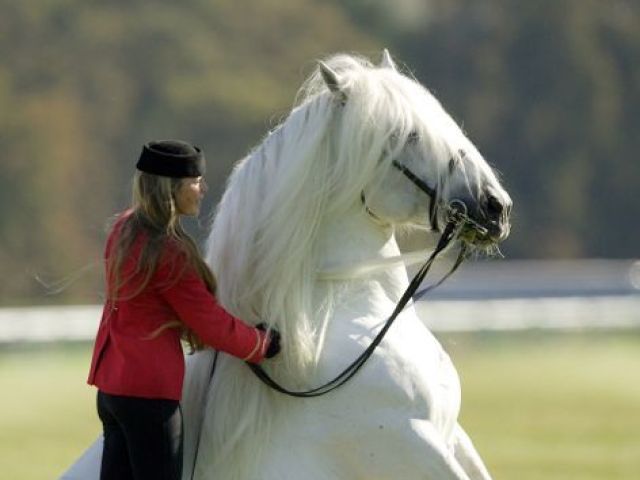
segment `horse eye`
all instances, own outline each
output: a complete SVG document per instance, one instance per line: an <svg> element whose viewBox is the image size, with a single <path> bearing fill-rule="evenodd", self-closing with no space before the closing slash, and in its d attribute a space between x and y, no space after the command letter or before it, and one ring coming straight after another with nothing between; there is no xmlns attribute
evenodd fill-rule
<svg viewBox="0 0 640 480"><path fill-rule="evenodd" d="M449 174L452 174L454 171L459 165L466 157L466 153L464 150L460 149L457 151L457 155L454 155L450 158L448 166Z"/></svg>
<svg viewBox="0 0 640 480"><path fill-rule="evenodd" d="M454 171L458 163L458 157L454 157L456 156L450 158L448 166L449 174L452 174Z"/></svg>
<svg viewBox="0 0 640 480"><path fill-rule="evenodd" d="M419 138L419 134L415 131L411 131L413 132L410 132L407 138L407 143L410 144L416 144Z"/></svg>

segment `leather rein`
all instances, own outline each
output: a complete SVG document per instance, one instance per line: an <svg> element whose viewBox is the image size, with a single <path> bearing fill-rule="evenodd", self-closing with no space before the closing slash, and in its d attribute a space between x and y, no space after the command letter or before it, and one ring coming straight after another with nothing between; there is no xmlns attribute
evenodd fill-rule
<svg viewBox="0 0 640 480"><path fill-rule="evenodd" d="M247 363L249 367L258 378L269 387L281 393L292 397L303 398L310 398L324 395L338 388L346 383L361 369L380 343L394 322L407 305L411 299L416 300L440 285L454 273L466 257L467 251L466 243L462 243L458 256L452 267L440 280L418 292L419 287L429 271L437 256L456 238L463 227L471 227L481 232L485 229L468 217L466 205L460 200L454 199L447 206L447 223L439 239L435 249L414 276L389 317L382 328L369 345L355 360L333 379L320 386L307 390L300 391L292 390L284 387L271 378L261 366ZM429 186L406 167L394 160L393 165L399 170L417 187L430 197L430 221L435 230L438 231L437 218L437 211L438 202L436 189ZM365 205L368 214L375 216ZM364 193L361 197L364 205Z"/></svg>

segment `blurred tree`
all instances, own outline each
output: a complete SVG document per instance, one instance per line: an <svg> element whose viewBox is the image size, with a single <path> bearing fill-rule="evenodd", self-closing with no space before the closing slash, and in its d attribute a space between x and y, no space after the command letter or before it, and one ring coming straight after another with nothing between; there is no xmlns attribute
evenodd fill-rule
<svg viewBox="0 0 640 480"><path fill-rule="evenodd" d="M232 165L290 108L297 88L314 59L347 46L356 50L372 51L373 41L353 27L340 7L309 1L185 1L85 2L78 0L55 0L31 2L0 1L0 58L0 145L3 157L0 181L0 258L3 274L0 284L0 304L23 302L99 301L101 266L49 300L35 280L36 273L48 279L63 279L100 259L107 216L127 205L134 162L143 142L156 138L183 138L202 146L208 158L208 178L214 189L209 205L215 200Z"/></svg>
<svg viewBox="0 0 640 480"><path fill-rule="evenodd" d="M639 215L640 164L636 159L640 96L640 4L634 1L560 0L491 0L476 2L469 0L351 0L328 2L309 0L188 0L178 3L165 0L108 1L50 0L23 2L0 0L0 172L0 304L33 301L96 301L100 288L100 267L54 298L46 299L34 278L35 272L61 279L100 258L106 217L127 204L133 164L142 143L154 138L181 137L203 147L209 160L208 180L214 187L208 207L216 200L231 166L288 112L299 84L319 57L337 51L355 51L376 58L384 45L441 99L446 108L460 121L485 155L500 170L516 204L513 233L504 250L512 257L636 256L640 225L631 220Z"/></svg>
<svg viewBox="0 0 640 480"><path fill-rule="evenodd" d="M413 11L406 21L396 18L390 31L389 3L381 0L347 0L355 24L387 36L397 55L411 67L418 78L431 88L469 133L489 161L504 173L504 179L515 200L514 228L504 250L512 257L575 257L586 256L633 257L638 255L637 239L640 235L640 225L628 220L640 216L640 163L636 161L640 81L640 3L631 1L563 0L537 0L522 2L515 0L430 0L426 1L398 0L405 10Z"/></svg>

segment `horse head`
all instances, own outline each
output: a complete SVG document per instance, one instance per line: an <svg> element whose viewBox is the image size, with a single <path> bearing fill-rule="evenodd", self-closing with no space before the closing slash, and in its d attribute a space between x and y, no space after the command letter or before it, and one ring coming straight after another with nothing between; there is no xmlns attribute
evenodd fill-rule
<svg viewBox="0 0 640 480"><path fill-rule="evenodd" d="M334 130L337 137L334 148L338 155L348 156L353 148L377 158L376 175L363 186L361 198L369 212L380 220L390 223L426 224L437 232L453 213L463 216L465 225L461 232L461 240L479 246L488 246L504 240L509 234L512 202L491 168L461 129L428 90L399 71L386 49L380 65L355 64L352 57L337 56L319 64L318 73L326 86L327 95L333 96L336 112L336 121L342 128Z"/></svg>

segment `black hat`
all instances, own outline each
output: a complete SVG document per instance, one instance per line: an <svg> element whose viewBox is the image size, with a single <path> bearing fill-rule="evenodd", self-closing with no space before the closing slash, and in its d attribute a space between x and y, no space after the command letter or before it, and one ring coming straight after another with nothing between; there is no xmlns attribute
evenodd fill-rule
<svg viewBox="0 0 640 480"><path fill-rule="evenodd" d="M204 175L205 166L204 155L200 149L185 142L178 140L162 140L160 141L153 141L144 145L136 167L139 171L157 175L177 178L192 177L198 177Z"/></svg>

